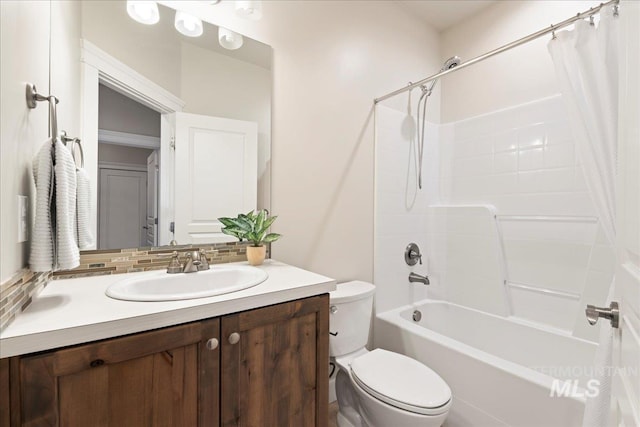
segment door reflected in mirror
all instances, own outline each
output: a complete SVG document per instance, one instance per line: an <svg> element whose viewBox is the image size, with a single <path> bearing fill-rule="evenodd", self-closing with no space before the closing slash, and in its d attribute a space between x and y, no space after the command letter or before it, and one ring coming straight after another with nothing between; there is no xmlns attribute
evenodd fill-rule
<svg viewBox="0 0 640 427"><path fill-rule="evenodd" d="M82 110L80 119L87 172L91 178L96 249L105 249L165 245L175 238L179 244L224 242L236 240L221 233L217 218L257 209L270 208L271 72L272 51L269 46L245 37L240 49L228 50L219 45L217 26L204 22L202 37L186 37L174 28L175 9L159 5L160 21L154 25L143 25L128 17L125 0L99 2L80 2L78 14L81 38ZM69 24L52 22L52 26Z"/></svg>

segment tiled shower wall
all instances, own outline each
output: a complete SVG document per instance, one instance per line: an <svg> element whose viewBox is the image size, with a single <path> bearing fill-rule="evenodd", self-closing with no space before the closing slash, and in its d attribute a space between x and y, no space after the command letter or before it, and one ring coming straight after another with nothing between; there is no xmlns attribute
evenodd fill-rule
<svg viewBox="0 0 640 427"><path fill-rule="evenodd" d="M381 295L390 294L375 306L379 311L415 301L414 297L428 293L430 297L447 299L500 314L506 313L521 319L562 330L584 338L595 339L595 329L588 326L583 313L585 303L603 304L613 273L613 251L606 242L598 224L597 215L587 189L561 97L555 96L469 119L440 126L428 141L430 148L425 152L438 157L425 160L425 168L434 168L429 174L434 181L418 197L427 206L454 206L456 214L474 221L473 209L482 206L494 213L494 221L475 222L485 228L454 229L442 223L443 216L421 206L408 207L399 200L392 200L387 193L396 192L400 196L405 190L398 181L392 182L393 171L406 174L407 164L392 156L387 150L402 152L407 149L400 142L401 130L406 118L399 112L379 106L376 183L376 281ZM423 240L426 263L417 272L431 274L433 285L426 291L408 283L401 265L395 265L399 243L390 252L391 236L403 233L403 239ZM480 234L488 240L477 247L487 247L489 239L497 238L504 255L503 261L489 262L479 253L451 249L476 240ZM417 216L420 220L400 225L384 213L395 209L408 217ZM452 275L454 266L457 272L463 269L469 280L460 280L461 275ZM498 295L498 290L505 295L504 304L487 295ZM470 279L481 273L488 279L482 282ZM477 296L471 301L461 299L467 295ZM494 270L480 272L489 266Z"/></svg>

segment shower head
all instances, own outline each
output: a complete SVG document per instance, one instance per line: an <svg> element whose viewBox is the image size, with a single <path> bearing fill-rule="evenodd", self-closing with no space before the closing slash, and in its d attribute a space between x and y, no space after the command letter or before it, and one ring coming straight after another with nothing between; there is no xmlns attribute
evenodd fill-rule
<svg viewBox="0 0 640 427"><path fill-rule="evenodd" d="M445 71L449 69L451 69L457 66L461 63L461 58L457 56L453 56L445 61L444 65L441 71Z"/></svg>
<svg viewBox="0 0 640 427"><path fill-rule="evenodd" d="M441 72L451 69L457 66L462 62L460 57L454 56L446 60L443 66L440 71ZM439 79L434 79L428 88L426 85L421 85L421 88L424 95L429 96L434 87L438 80Z"/></svg>

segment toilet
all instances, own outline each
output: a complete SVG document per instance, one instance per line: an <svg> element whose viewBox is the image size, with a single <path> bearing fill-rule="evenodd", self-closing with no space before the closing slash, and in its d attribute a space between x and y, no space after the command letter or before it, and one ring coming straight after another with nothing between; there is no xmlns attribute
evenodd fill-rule
<svg viewBox="0 0 640 427"><path fill-rule="evenodd" d="M330 293L330 356L339 369L336 379L336 392L339 408L337 419L339 427L437 427L444 423L452 403L451 390L445 381L431 369L418 361L404 355L382 349L367 350L365 346L368 340L375 287L369 283L358 281L337 284L337 290Z"/></svg>

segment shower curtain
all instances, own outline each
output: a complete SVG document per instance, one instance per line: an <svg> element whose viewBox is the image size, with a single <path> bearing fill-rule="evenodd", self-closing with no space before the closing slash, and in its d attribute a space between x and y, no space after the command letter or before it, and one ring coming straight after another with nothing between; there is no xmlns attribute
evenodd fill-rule
<svg viewBox="0 0 640 427"><path fill-rule="evenodd" d="M587 184L598 213L600 223L610 243L615 246L615 182L617 155L618 97L618 42L619 26L614 8L601 9L600 20L598 26L592 21L577 21L574 31L561 31L548 45L562 94L569 113L572 132L575 137ZM609 426L612 373L612 349L615 330L607 323L601 322L600 342L595 359L595 378L600 381L599 395L587 399L583 421L583 427ZM612 299L614 283L612 282L609 292L608 302Z"/></svg>

